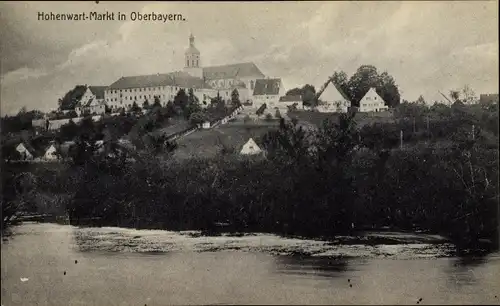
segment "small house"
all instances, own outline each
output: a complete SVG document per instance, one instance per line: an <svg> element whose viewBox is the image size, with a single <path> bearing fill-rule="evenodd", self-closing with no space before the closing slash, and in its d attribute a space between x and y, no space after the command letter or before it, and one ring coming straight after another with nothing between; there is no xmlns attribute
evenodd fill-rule
<svg viewBox="0 0 500 306"><path fill-rule="evenodd" d="M16 148L16 151L20 154L21 158L21 160L32 160L34 157L34 153L32 149L31 148L29 149L26 147L31 147L24 143L20 143Z"/></svg>
<svg viewBox="0 0 500 306"><path fill-rule="evenodd" d="M389 108L385 105L385 101L379 96L374 88L370 88L360 101L359 106L359 112L376 112L385 111Z"/></svg>
<svg viewBox="0 0 500 306"><path fill-rule="evenodd" d="M76 113L80 116L85 113L94 114L101 114L105 113L106 105L104 97L104 93L106 88L105 86L87 86L86 91L80 99L75 108Z"/></svg>
<svg viewBox="0 0 500 306"><path fill-rule="evenodd" d="M51 144L47 149L44 154L43 159L50 161L57 160L59 156L58 157L58 152L54 144Z"/></svg>
<svg viewBox="0 0 500 306"><path fill-rule="evenodd" d="M329 82L321 93L319 98L321 101L317 107L317 111L325 113L347 113L349 108L351 104L350 100L340 87L331 81Z"/></svg>
<svg viewBox="0 0 500 306"><path fill-rule="evenodd" d="M263 151L251 137L243 146L240 152L241 155L255 155L263 153Z"/></svg>
<svg viewBox="0 0 500 306"><path fill-rule="evenodd" d="M202 128L205 129L209 129L211 126L210 122L208 121L206 121L202 123Z"/></svg>

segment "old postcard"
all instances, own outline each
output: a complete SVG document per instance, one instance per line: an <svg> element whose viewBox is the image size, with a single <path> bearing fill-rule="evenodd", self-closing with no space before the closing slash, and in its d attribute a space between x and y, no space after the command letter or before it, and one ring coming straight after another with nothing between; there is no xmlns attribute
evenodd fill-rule
<svg viewBox="0 0 500 306"><path fill-rule="evenodd" d="M1 270L2 306L22 305L317 304L500 304L500 272L499 139L498 1L144 2L95 1L75 2L4 2L0 3L1 186L2 226Z"/></svg>

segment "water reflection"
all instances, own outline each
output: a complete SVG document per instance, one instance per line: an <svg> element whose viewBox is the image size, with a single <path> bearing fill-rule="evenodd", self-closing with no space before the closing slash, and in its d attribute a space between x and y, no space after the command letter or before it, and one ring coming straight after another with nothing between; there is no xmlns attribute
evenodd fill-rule
<svg viewBox="0 0 500 306"><path fill-rule="evenodd" d="M276 259L276 272L288 275L309 276L325 277L330 278L342 276L346 272L348 271L348 263L345 257L330 258L314 257L290 256L278 256Z"/></svg>

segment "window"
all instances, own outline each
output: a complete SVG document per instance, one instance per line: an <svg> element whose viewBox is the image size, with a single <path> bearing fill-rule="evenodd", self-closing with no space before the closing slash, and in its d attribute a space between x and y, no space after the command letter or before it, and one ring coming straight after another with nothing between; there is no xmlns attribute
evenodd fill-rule
<svg viewBox="0 0 500 306"><path fill-rule="evenodd" d="M251 90L255 89L254 88L254 83L253 79L250 83Z"/></svg>
<svg viewBox="0 0 500 306"><path fill-rule="evenodd" d="M189 67L189 60L187 60L186 65L186 67Z"/></svg>

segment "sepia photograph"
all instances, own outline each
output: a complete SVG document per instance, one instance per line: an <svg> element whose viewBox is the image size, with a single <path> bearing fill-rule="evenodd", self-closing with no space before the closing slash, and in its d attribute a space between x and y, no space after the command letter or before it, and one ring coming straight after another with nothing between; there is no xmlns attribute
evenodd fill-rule
<svg viewBox="0 0 500 306"><path fill-rule="evenodd" d="M415 305L500 305L499 109L498 1L176 1L0 1L0 96L1 306L134 305L332 305L336 304Z"/></svg>

